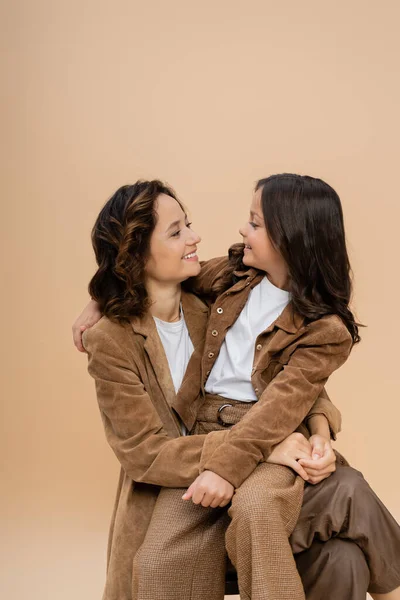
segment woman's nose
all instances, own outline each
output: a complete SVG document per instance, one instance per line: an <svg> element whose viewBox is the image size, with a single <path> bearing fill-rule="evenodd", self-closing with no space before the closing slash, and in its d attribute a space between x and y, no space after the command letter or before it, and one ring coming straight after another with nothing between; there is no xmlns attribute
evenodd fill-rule
<svg viewBox="0 0 400 600"><path fill-rule="evenodd" d="M196 232L192 231L192 242L193 244L197 244L201 242L201 238Z"/></svg>

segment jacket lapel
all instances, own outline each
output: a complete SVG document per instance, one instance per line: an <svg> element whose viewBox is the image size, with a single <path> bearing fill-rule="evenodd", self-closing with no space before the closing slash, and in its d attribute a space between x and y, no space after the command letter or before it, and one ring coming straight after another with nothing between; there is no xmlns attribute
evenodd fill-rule
<svg viewBox="0 0 400 600"><path fill-rule="evenodd" d="M145 338L144 345L144 349L147 355L153 369L160 388L167 403L171 406L176 396L172 379L166 355L161 341L158 335L157 329L153 318L149 312L143 318L132 320L132 326L135 332L140 334Z"/></svg>
<svg viewBox="0 0 400 600"><path fill-rule="evenodd" d="M194 349L193 353L189 362L180 388L171 406L178 414L188 430L191 430L194 424L198 409L203 400L201 393L201 361L204 348L205 336L208 319L208 308L196 296L182 292L182 305L185 319Z"/></svg>

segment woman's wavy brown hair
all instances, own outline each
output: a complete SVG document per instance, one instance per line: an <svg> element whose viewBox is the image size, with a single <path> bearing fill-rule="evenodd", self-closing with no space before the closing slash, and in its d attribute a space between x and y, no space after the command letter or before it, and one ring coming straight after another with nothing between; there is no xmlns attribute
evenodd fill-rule
<svg viewBox="0 0 400 600"><path fill-rule="evenodd" d="M138 181L132 185L126 185L119 188L107 202L99 214L92 231L92 243L98 265L98 269L89 284L89 292L92 298L96 300L103 315L114 321L126 322L135 316L142 317L149 308L149 300L145 285L145 266L149 253L151 236L156 226L157 216L155 208L157 199L163 193L173 198L182 206L175 193L171 188L158 180L151 181Z"/></svg>

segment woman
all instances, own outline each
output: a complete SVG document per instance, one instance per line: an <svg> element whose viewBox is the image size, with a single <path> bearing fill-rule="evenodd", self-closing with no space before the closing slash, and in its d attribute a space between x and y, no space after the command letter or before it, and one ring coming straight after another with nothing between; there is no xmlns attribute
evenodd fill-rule
<svg viewBox="0 0 400 600"><path fill-rule="evenodd" d="M149 389L149 382L144 381L148 375L148 369L140 369L140 362L132 349L131 331L127 324L124 328L116 329L110 325L117 325L111 321L103 320L101 324L88 336L86 342L90 357L90 369L96 380L98 395L109 440L113 446L126 472L137 482L144 481L158 485L171 486L182 485L184 468L189 466L186 460L180 467L180 478L174 479L175 475L171 470L171 461L177 457L174 453L190 446L176 442L193 442L197 453L199 448L197 437L166 441L166 435L161 426L149 429L152 435L145 437L129 435L134 422L141 420L143 411L139 411L141 416L137 418L138 407L146 406L144 422L149 423L148 408L148 398L144 403L142 397L143 387L139 382ZM96 289L92 286L92 294L99 299L109 298L101 307L106 314L121 321L126 320L134 314L144 314L145 303L140 306L136 296L140 286L135 283L133 267L138 268L138 259L143 256L147 258L146 265L142 272L146 271L145 278L146 283L145 290L153 301L150 311L162 321L179 315L172 314L179 304L179 282L196 273L189 272L187 263L192 261L195 265L194 246L197 242L192 238L187 238L193 242L187 245L187 239L183 236L184 243L179 251L193 250L184 254L176 254L176 261L161 262L167 249L172 249L171 245L166 245L166 237L157 238L157 229L162 221L162 204L158 193L157 212L158 219L151 240L149 257L145 244L145 233L150 231L148 226L143 232L143 222L151 227L154 223L154 219L143 219L125 232L120 222L113 213L109 215L108 226L112 222L115 226L111 236L100 227L98 231L97 258L99 263L98 282L102 284ZM174 405L178 412L180 405L184 409L181 415L185 424L189 423L187 406L196 406L196 394L189 395L190 386L186 385L184 403L179 397L171 399L170 406ZM226 504L233 492L231 483L226 480L220 482L221 492L219 496L213 498L210 503L213 507ZM222 437L229 439L229 431L214 432L206 441L207 450L212 457L218 449ZM163 235L169 233L171 237L179 237L182 231L187 231L187 227L183 224L183 212L180 206L181 218L171 222L172 229L161 230ZM108 267L113 262L114 280L107 276L107 261L103 262L104 254L104 242L111 240L115 250L108 258ZM242 463L241 479L248 477L254 468L262 459L261 455L246 464ZM139 390L140 401L136 402L134 414L128 398ZM271 459L271 438L267 449L264 440L256 442ZM164 460L167 466L167 474L163 473L162 482L156 469ZM168 377L163 369L156 376L158 383L167 383ZM124 298L128 311L124 313L115 298ZM178 203L169 192L167 202L177 210ZM152 463L143 470L144 457L149 451ZM131 214L139 207L143 210L143 218L149 205L140 201ZM138 234L136 241L135 253L131 255L129 245ZM135 330L140 336L146 335L144 328ZM143 359L143 348L139 349L137 341L135 347ZM146 300L146 295L141 289L139 299ZM173 227L180 223L180 229L172 233ZM281 432L273 440L273 444L280 440ZM122 345L127 352L128 357L120 351ZM215 482L215 472L219 468L218 463L212 475ZM167 269L168 264L174 264L172 271ZM168 407L164 406L164 413L168 417ZM135 364L134 376L132 379L132 364ZM184 314L187 321L185 306L182 301ZM151 504L146 498L145 504L148 508ZM236 475L232 472L229 479L234 479ZM134 296L136 304L131 304ZM190 347L185 354L190 355ZM173 419L176 429L177 420ZM140 276L140 270L134 274ZM159 413L163 407L157 407ZM236 435L236 442L241 438ZM121 405L124 411L121 416ZM192 356L194 357L198 346ZM169 418L173 415L171 410ZM118 403L118 415L116 407Z"/></svg>

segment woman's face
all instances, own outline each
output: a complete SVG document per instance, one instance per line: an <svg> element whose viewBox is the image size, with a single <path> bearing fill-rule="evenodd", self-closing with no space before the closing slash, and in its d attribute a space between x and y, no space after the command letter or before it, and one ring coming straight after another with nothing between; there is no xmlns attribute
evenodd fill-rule
<svg viewBox="0 0 400 600"><path fill-rule="evenodd" d="M178 202L168 195L162 194L157 198L156 207L157 222L150 241L150 254L145 269L147 278L164 284L179 283L199 273L201 268L197 256L197 244L202 240L190 227L187 217Z"/></svg>
<svg viewBox="0 0 400 600"><path fill-rule="evenodd" d="M250 209L250 216L249 220L239 231L242 236L245 245L243 262L246 266L253 267L264 271L270 274L273 278L273 283L279 287L284 287L287 281L288 273L287 266L282 256L274 247L268 235L265 225L261 204L261 188L254 193Z"/></svg>

